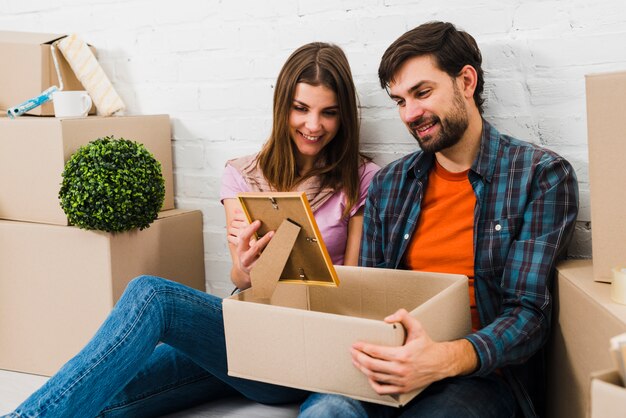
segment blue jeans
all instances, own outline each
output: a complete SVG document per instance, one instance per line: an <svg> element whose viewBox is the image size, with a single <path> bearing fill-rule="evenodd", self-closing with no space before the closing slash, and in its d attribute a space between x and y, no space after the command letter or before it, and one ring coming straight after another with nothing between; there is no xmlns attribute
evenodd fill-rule
<svg viewBox="0 0 626 418"><path fill-rule="evenodd" d="M137 417L158 416L212 400L240 393L254 401L269 404L296 402L303 400L308 393L299 390L228 376L221 299L174 282L152 276L142 276L131 281L123 295L92 340L56 374L12 413L8 417Z"/></svg>
<svg viewBox="0 0 626 418"><path fill-rule="evenodd" d="M464 378L452 378L433 383L405 406L401 408L397 408L359 401L338 395L320 394L312 394L301 406L299 418L330 418L334 417L349 418L361 418L374 417L378 418L397 417L408 418L412 417L445 418L451 417L460 418L507 418L514 417L516 412L516 401L507 384L497 374L486 377Z"/></svg>

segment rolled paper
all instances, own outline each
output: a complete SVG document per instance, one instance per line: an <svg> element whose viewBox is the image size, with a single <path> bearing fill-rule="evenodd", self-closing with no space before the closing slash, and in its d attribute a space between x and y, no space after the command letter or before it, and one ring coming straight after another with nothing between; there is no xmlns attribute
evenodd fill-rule
<svg viewBox="0 0 626 418"><path fill-rule="evenodd" d="M626 268L613 268L612 271L611 298L614 301L621 304L626 304Z"/></svg>

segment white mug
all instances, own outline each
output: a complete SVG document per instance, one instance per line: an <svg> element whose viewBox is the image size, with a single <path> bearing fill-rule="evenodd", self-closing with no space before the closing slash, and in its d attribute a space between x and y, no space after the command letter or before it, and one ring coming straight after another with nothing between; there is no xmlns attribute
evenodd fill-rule
<svg viewBox="0 0 626 418"><path fill-rule="evenodd" d="M92 105L92 100L86 91L57 91L52 94L52 98L54 107L55 117L86 117Z"/></svg>

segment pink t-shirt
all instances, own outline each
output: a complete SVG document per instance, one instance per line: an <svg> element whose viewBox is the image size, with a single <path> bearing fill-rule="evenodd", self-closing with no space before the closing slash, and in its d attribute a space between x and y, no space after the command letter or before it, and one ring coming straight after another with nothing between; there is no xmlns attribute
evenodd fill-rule
<svg viewBox="0 0 626 418"><path fill-rule="evenodd" d="M314 215L323 239L333 263L339 265L343 265L348 233L348 219L342 216L346 202L346 197L343 191L337 192L315 211ZM220 196L221 201L228 198L236 198L238 193L252 191L241 175L234 167L227 165L223 173ZM364 206L367 195L367 190L374 175L380 168L374 163L369 162L359 168L360 182L359 197L355 205L351 210L349 216L354 216L358 210Z"/></svg>

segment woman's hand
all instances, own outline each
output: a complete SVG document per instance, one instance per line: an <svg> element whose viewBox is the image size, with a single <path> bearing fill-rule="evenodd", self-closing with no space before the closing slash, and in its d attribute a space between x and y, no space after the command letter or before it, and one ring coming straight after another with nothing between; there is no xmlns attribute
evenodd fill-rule
<svg viewBox="0 0 626 418"><path fill-rule="evenodd" d="M239 242L239 238L241 231L249 225L249 224L242 210L238 208L235 208L232 218L227 226L227 239L229 243L237 247Z"/></svg>
<svg viewBox="0 0 626 418"><path fill-rule="evenodd" d="M231 275L231 279L237 288L243 290L251 287L250 272L256 261L265 247L273 236L274 232L269 232L259 239L255 240L255 234L261 226L261 221L256 221L249 225L238 200L230 198L223 201L226 213L226 225L228 245L232 260Z"/></svg>
<svg viewBox="0 0 626 418"><path fill-rule="evenodd" d="M257 259L259 258L261 253L273 236L274 232L270 231L258 240L253 237L261 225L260 221L256 220L249 225L238 229L238 236L232 240L236 240L236 253L238 261L238 269L247 276L247 282L249 288L250 282L249 274ZM232 242L229 235L229 242Z"/></svg>

